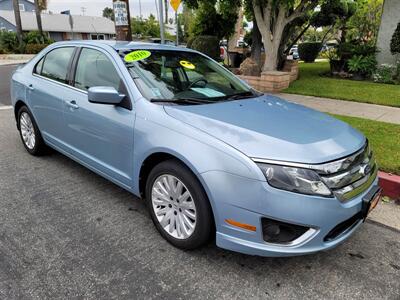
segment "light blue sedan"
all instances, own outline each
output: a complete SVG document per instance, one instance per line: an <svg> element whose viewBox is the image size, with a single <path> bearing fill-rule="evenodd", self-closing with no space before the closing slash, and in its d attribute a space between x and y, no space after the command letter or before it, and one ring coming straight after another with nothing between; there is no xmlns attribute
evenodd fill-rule
<svg viewBox="0 0 400 300"><path fill-rule="evenodd" d="M213 60L193 50L146 43L72 41L52 44L14 73L11 84L12 98L18 128L25 148L32 156L45 154L48 146L53 148L141 198L145 199L152 219L160 234L174 246L185 249L197 248L216 236L216 243L219 247L253 255L270 256L284 256L306 254L334 247L349 237L361 224L380 198L380 189L377 185L377 167L366 138L348 125L329 116L279 98L257 92Z"/></svg>

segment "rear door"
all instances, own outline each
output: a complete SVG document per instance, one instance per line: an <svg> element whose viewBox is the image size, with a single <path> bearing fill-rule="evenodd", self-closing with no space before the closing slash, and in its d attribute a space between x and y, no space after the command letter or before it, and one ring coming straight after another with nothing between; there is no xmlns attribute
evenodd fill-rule
<svg viewBox="0 0 400 300"><path fill-rule="evenodd" d="M81 48L78 58L74 64L75 75L71 82L72 87L65 96L64 116L65 120L65 141L72 154L109 178L128 187L132 187L133 150L134 124L135 116L125 83L111 55L98 49L92 48ZM126 96L121 105L112 105L92 103L88 101L87 89L97 86L104 86L113 87Z"/></svg>
<svg viewBox="0 0 400 300"><path fill-rule="evenodd" d="M28 95L30 106L32 109L36 120L43 136L45 140L60 146L60 142L63 138L64 128L65 125L63 121L64 98L63 97L70 88L68 86L69 78L69 68L72 63L75 47L61 47L50 51L38 62L34 69L33 75L28 85Z"/></svg>

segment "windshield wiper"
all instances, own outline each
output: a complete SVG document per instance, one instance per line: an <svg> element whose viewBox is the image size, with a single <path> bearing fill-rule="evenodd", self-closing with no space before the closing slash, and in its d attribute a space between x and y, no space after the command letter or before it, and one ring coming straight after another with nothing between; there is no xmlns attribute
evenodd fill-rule
<svg viewBox="0 0 400 300"><path fill-rule="evenodd" d="M211 101L206 99L188 98L170 99L164 99L154 98L149 100L151 101L149 102L158 103L167 103L186 104L199 104L212 103L215 101Z"/></svg>
<svg viewBox="0 0 400 300"><path fill-rule="evenodd" d="M223 99L228 100L237 100L242 99L253 98L257 97L257 95L250 91L246 91L246 92L237 93L237 94L228 95L224 97L223 98Z"/></svg>

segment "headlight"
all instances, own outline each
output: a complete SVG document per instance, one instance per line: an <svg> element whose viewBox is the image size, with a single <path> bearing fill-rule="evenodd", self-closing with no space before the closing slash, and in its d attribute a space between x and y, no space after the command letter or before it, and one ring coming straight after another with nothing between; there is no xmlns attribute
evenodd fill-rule
<svg viewBox="0 0 400 300"><path fill-rule="evenodd" d="M258 163L258 165L261 169L270 185L276 188L298 193L312 195L331 196L332 194L329 188L322 182L320 177L315 171L307 169L285 166L274 165L268 164Z"/></svg>

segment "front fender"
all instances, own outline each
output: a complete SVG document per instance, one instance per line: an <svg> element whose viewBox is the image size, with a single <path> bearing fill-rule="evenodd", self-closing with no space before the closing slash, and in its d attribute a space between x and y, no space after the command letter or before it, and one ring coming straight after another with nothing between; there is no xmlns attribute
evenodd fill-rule
<svg viewBox="0 0 400 300"><path fill-rule="evenodd" d="M133 190L137 195L139 192L139 176L141 167L146 158L155 153L166 153L176 157L186 164L190 168L194 174L199 174L211 171L221 171L241 176L258 180L265 180L261 172L250 158L232 147L197 129L171 117L165 112L162 106L151 103L146 100L137 101L137 117L135 125L134 152L135 159L134 172L134 185Z"/></svg>

